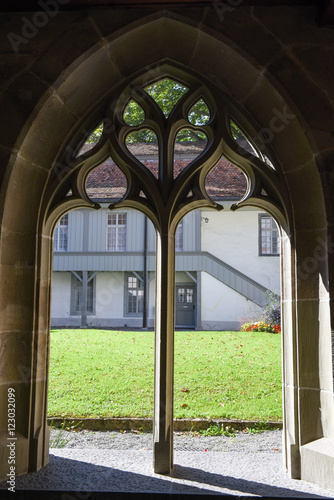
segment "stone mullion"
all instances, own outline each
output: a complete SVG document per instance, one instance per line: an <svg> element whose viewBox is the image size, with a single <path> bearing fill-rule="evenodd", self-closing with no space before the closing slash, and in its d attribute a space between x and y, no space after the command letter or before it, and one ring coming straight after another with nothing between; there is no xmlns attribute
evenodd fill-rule
<svg viewBox="0 0 334 500"><path fill-rule="evenodd" d="M86 328L87 326L87 292L88 272L83 270L82 275L82 286L81 307L81 328Z"/></svg>
<svg viewBox="0 0 334 500"><path fill-rule="evenodd" d="M282 298L281 325L282 327L282 381L283 403L283 454L285 467L290 476L295 479L301 478L300 436L299 405L299 380L297 371L291 371L291 364L298 366L298 343L296 326L297 322L296 297L296 290L292 280L283 280L283 274L281 280L282 284L281 294ZM295 255L291 250L291 240L294 235L282 233L281 240L281 272L283 273L283 263L284 265L284 272L291 275L296 266Z"/></svg>
<svg viewBox="0 0 334 500"><path fill-rule="evenodd" d="M153 464L155 473L168 474L173 467L173 401L174 349L174 298L175 278L174 274L175 261L174 230L169 227L165 230L157 231L156 270L156 303L155 326L155 380L154 403L154 453Z"/></svg>

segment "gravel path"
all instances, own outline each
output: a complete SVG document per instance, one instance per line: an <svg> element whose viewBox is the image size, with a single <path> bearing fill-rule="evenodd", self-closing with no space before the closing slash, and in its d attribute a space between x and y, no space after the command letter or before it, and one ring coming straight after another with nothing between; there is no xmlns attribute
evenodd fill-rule
<svg viewBox="0 0 334 500"><path fill-rule="evenodd" d="M202 451L207 450L221 452L261 452L272 452L276 453L282 451L282 430L274 430L267 432L263 432L256 434L251 434L240 431L236 433L235 437L217 436L206 437L202 435L191 433L174 433L174 450L187 451ZM121 432L117 431L94 432L85 430L74 432L70 432L55 430L51 430L50 437L50 448L89 448L133 450L148 450L152 449L153 438L151 433L139 433L128 431Z"/></svg>

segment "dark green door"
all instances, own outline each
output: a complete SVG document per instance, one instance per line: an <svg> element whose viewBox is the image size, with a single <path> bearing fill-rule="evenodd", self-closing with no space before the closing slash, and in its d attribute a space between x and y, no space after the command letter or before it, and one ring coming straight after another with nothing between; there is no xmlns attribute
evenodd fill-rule
<svg viewBox="0 0 334 500"><path fill-rule="evenodd" d="M196 293L196 285L189 284L191 285L176 285L176 327L184 327L195 328L195 315Z"/></svg>

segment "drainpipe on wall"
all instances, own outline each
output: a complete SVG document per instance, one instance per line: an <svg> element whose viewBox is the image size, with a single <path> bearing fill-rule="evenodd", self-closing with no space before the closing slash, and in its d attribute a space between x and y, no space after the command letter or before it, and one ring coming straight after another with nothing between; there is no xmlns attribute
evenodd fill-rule
<svg viewBox="0 0 334 500"><path fill-rule="evenodd" d="M147 323L148 323L147 319L148 313L147 308L148 310L148 290L147 267L147 218L148 217L144 216L144 255L143 278L143 322L142 326L143 328L147 328Z"/></svg>
<svg viewBox="0 0 334 500"><path fill-rule="evenodd" d="M87 291L88 285L88 271L82 271L82 291L81 314L81 328L87 328L87 299L88 289ZM83 251L86 252L88 251L89 233L89 210L83 210Z"/></svg>

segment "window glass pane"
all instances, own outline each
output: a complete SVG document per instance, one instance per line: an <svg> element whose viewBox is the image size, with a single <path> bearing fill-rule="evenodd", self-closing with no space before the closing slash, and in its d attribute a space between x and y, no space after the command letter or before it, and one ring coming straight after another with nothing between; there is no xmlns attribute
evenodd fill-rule
<svg viewBox="0 0 334 500"><path fill-rule="evenodd" d="M68 229L68 214L67 214L61 218L56 227L54 234L54 251L67 251Z"/></svg>
<svg viewBox="0 0 334 500"><path fill-rule="evenodd" d="M269 218L262 217L261 220L261 224L262 228L270 228L271 226L271 222Z"/></svg>
<svg viewBox="0 0 334 500"><path fill-rule="evenodd" d="M278 239L279 241L278 235L273 232L272 243L272 252L274 253L278 253Z"/></svg>
<svg viewBox="0 0 334 500"><path fill-rule="evenodd" d="M122 214L118 214L118 224L121 225L125 225L126 223L126 213L120 213Z"/></svg>
<svg viewBox="0 0 334 500"><path fill-rule="evenodd" d="M80 314L82 311L82 283L79 279L75 277L74 280L73 294L74 292L73 301L73 312L76 314ZM88 314L94 314L94 282L95 278L94 278L87 282L87 296L86 309Z"/></svg>
<svg viewBox="0 0 334 500"><path fill-rule="evenodd" d="M129 291L128 294L128 313L135 313L136 311L136 292L134 291Z"/></svg>
<svg viewBox="0 0 334 500"><path fill-rule="evenodd" d="M59 250L62 251L66 251L67 249L67 228L61 227L60 226L58 236L59 234Z"/></svg>
<svg viewBox="0 0 334 500"><path fill-rule="evenodd" d="M127 213L112 213L107 216L107 251L126 251L126 227Z"/></svg>
<svg viewBox="0 0 334 500"><path fill-rule="evenodd" d="M178 303L184 303L185 301L185 289L183 288L178 288Z"/></svg>
<svg viewBox="0 0 334 500"><path fill-rule="evenodd" d="M117 242L117 232L115 227L111 227L110 229L111 233L111 248L114 252L117 248L116 249Z"/></svg>
<svg viewBox="0 0 334 500"><path fill-rule="evenodd" d="M58 244L59 238L59 228L60 230L59 224L58 224L55 229L54 236L54 251L57 251Z"/></svg>
<svg viewBox="0 0 334 500"><path fill-rule="evenodd" d="M138 313L143 313L143 311L144 295L143 290L139 290L138 293Z"/></svg>
<svg viewBox="0 0 334 500"><path fill-rule="evenodd" d="M144 295L143 288L143 284L142 280L137 277L132 275L127 277L127 314L139 314L143 312L143 301Z"/></svg>
<svg viewBox="0 0 334 500"><path fill-rule="evenodd" d="M81 311L82 289L76 288L75 295L75 307L74 305L75 312L80 313Z"/></svg>
<svg viewBox="0 0 334 500"><path fill-rule="evenodd" d="M179 224L176 230L175 237L175 251L183 251L183 219Z"/></svg>
<svg viewBox="0 0 334 500"><path fill-rule="evenodd" d="M272 217L268 216L261 216L260 221L260 255L279 255L279 232L276 223Z"/></svg>
<svg viewBox="0 0 334 500"><path fill-rule="evenodd" d="M91 313L91 315L94 311L93 290L94 290L93 286L93 282L94 278L88 282L87 285L87 313Z"/></svg>
<svg viewBox="0 0 334 500"><path fill-rule="evenodd" d="M193 303L193 294L194 290L191 288L187 288L186 302L189 303Z"/></svg>
<svg viewBox="0 0 334 500"><path fill-rule="evenodd" d="M132 277L128 277L128 284L129 288L136 288L137 284L137 278L130 276Z"/></svg>
<svg viewBox="0 0 334 500"><path fill-rule="evenodd" d="M118 238L116 234L117 248L118 251L125 250L126 236L126 228L124 227L120 227L118 230Z"/></svg>

